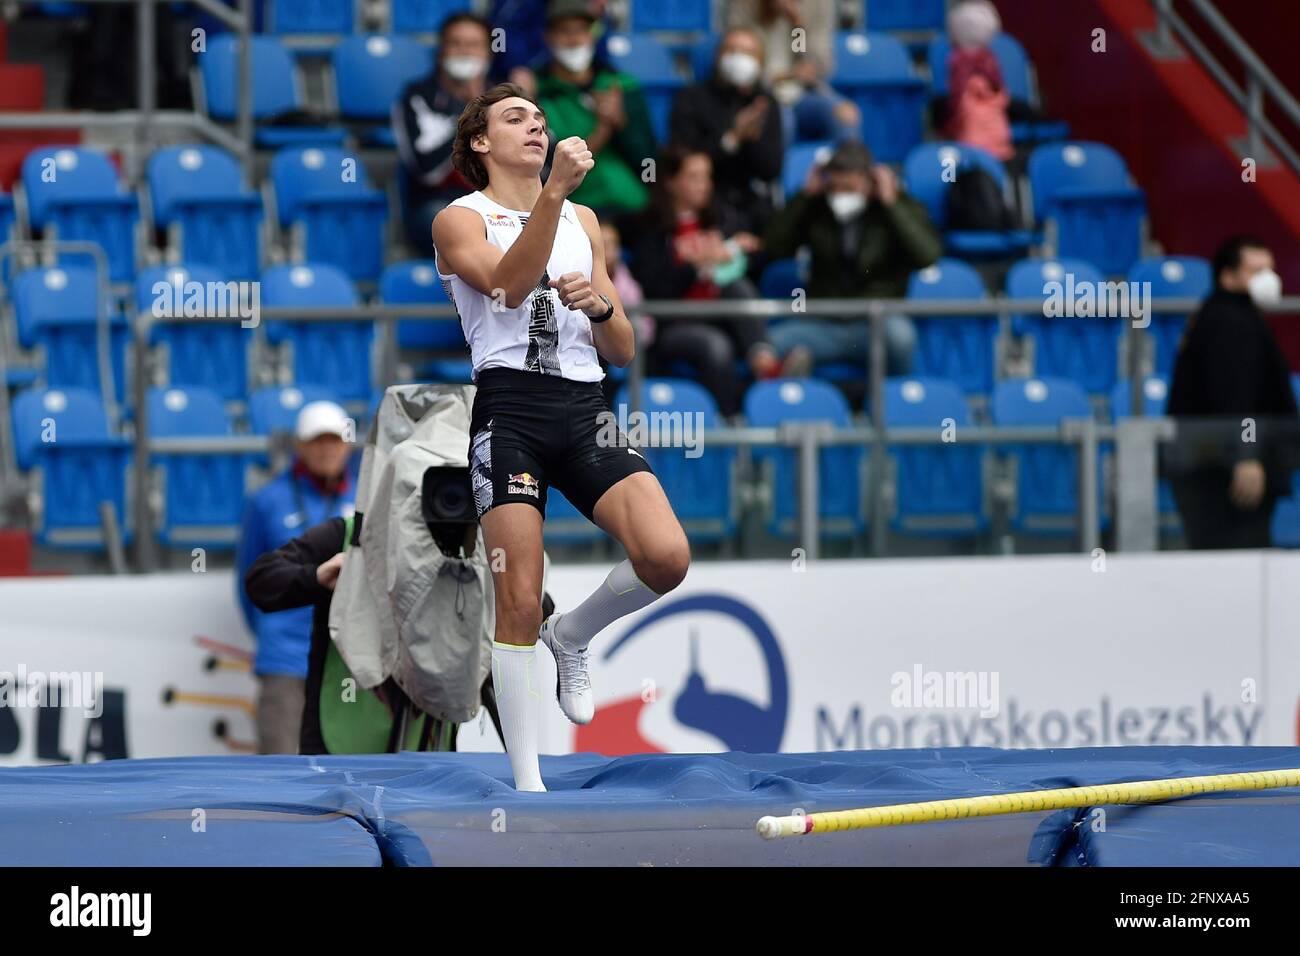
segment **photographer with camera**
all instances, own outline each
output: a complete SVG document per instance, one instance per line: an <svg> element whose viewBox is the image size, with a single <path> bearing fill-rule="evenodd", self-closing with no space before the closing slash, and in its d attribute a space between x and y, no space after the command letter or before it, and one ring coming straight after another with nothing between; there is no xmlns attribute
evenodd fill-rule
<svg viewBox="0 0 1300 956"><path fill-rule="evenodd" d="M465 452L472 388L412 385L389 388L366 446L357 488L357 512L327 519L259 558L242 578L248 600L265 612L312 606L313 615L299 753L307 754L395 752L404 749L456 749L455 728L484 706L504 743L489 666L492 631L491 585ZM543 608L550 614L555 603L543 592Z"/></svg>
<svg viewBox="0 0 1300 956"><path fill-rule="evenodd" d="M241 579L259 557L279 547L309 527L333 517L351 515L355 502L354 482L348 466L353 450L353 424L342 407L328 400L306 403L298 414L294 429L294 459L291 466L248 497L244 506L235 558L236 573ZM309 622L307 612L264 613L273 608L259 607L241 590L238 596L244 619L256 642L255 672L259 686L256 716L258 753L295 753L301 732L299 720L303 705L309 648ZM290 609L305 605L283 605Z"/></svg>

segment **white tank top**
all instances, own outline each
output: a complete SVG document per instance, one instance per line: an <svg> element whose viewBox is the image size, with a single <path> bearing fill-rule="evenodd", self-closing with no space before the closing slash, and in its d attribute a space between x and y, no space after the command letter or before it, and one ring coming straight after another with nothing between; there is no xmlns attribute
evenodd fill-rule
<svg viewBox="0 0 1300 956"><path fill-rule="evenodd" d="M459 315L471 353L474 381L484 368L502 367L535 372L586 382L600 381L604 377L593 341L590 322L582 310L572 310L561 304L557 291L548 287L551 279L570 272L579 272L590 279L593 259L591 243L571 201L564 201L547 267L536 288L519 307L511 309L474 289L457 275L443 273L441 257L437 259L438 274ZM521 234L531 212L509 209L476 191L453 201L451 205L474 209L483 219L487 240L505 252Z"/></svg>

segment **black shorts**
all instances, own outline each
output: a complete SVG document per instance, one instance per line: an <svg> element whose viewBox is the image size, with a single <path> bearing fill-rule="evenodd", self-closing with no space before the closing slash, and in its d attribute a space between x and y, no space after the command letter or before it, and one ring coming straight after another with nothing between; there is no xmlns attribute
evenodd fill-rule
<svg viewBox="0 0 1300 956"><path fill-rule="evenodd" d="M617 425L599 383L578 382L551 375L501 368L488 368L479 373L471 419L469 461L478 517L497 504L521 501L535 506L544 516L548 487L555 486L590 521L598 499L622 478L637 472L654 472L639 451L631 447Z"/></svg>

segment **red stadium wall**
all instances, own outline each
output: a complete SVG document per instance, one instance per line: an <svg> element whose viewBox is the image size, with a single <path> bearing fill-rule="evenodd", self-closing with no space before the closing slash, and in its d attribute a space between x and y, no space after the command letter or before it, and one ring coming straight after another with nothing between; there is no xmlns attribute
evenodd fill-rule
<svg viewBox="0 0 1300 956"><path fill-rule="evenodd" d="M1300 98L1300 59L1295 56L1295 39L1300 29L1300 6L1293 3L1246 3L1217 1L1216 8L1294 97ZM1237 82L1244 83L1245 73L1227 48L1212 31L1204 27L1198 15L1183 13L1189 26ZM1278 110L1266 108L1266 113L1293 146L1300 149L1300 129Z"/></svg>
<svg viewBox="0 0 1300 956"><path fill-rule="evenodd" d="M996 0L1006 29L1024 44L1034 63L1047 111L1070 122L1075 138L1104 141L1120 151L1147 194L1152 233L1170 253L1209 256L1221 240L1235 231L1256 233L1274 248L1287 293L1300 293L1300 180L1285 167L1257 168L1257 182L1243 183L1241 160L1229 144L1245 135L1244 117L1208 74L1189 58L1166 61L1153 60L1137 36L1154 28L1155 18L1146 0L1075 0L1052 4L1049 18L1040 0ZM1294 367L1300 367L1300 323L1289 316L1275 320L1274 328ZM1092 53L1092 30L1106 29L1106 53Z"/></svg>
<svg viewBox="0 0 1300 956"><path fill-rule="evenodd" d="M44 69L37 65L7 63L8 43L8 26L0 19L0 111L21 111L40 112L44 110L46 97ZM10 191L20 172L22 160L32 149L44 144L80 142L78 130L0 130L0 191Z"/></svg>

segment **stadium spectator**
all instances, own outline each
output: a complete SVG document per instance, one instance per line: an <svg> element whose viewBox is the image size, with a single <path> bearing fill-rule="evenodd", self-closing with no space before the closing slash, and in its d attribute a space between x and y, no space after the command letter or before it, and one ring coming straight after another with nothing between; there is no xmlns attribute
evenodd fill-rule
<svg viewBox="0 0 1300 956"><path fill-rule="evenodd" d="M948 90L946 134L949 139L983 149L1004 162L1014 155L1008 111L1011 101L1003 80L999 61L988 45L1001 30L1000 16L990 0L964 0L951 8L947 18L951 47L948 59Z"/></svg>
<svg viewBox="0 0 1300 956"><path fill-rule="evenodd" d="M675 98L670 121L670 140L705 150L711 159L718 198L741 214L741 228L750 232L760 232L772 210L771 184L780 178L785 149L780 110L772 95L762 86L763 47L761 38L752 28L729 29L720 42L711 79L682 89Z"/></svg>
<svg viewBox="0 0 1300 956"><path fill-rule="evenodd" d="M787 139L802 141L837 140L860 137L860 112L852 101L836 92L827 81L834 63L833 40L836 29L835 0L731 0L727 7L728 27L751 27L762 39L765 67L764 78L778 104L788 112L785 124Z"/></svg>
<svg viewBox="0 0 1300 956"><path fill-rule="evenodd" d="M600 214L636 213L644 208L650 195L642 176L646 161L652 159L656 144L646 99L636 78L595 61L594 17L586 0L552 0L547 13L546 42L552 58L537 79L538 104L544 112L553 143L574 135L584 138L597 163L570 198L575 202L590 206Z"/></svg>
<svg viewBox="0 0 1300 956"><path fill-rule="evenodd" d="M758 250L758 238L742 229L744 217L715 196L709 154L698 148L674 143L665 149L658 159L658 176L651 207L635 227L629 229L632 270L643 288L653 289L656 297L700 300L721 299L750 299L758 296L756 287L746 275L749 255ZM780 372L774 351L766 341L766 325L760 317L731 320L675 320L658 329L651 356L660 366L681 359L696 367L700 381L713 393L724 415L738 410L740 387L733 365L738 356L746 359L756 377L771 377Z"/></svg>
<svg viewBox="0 0 1300 956"><path fill-rule="evenodd" d="M346 518L335 516L306 530L303 534L258 557L244 574L243 581L248 598L260 611L279 615L294 610L312 607L308 665L304 688L304 703L297 752L304 754L329 754L321 734L319 704L322 679L329 644L328 621L332 598L345 557L344 543ZM375 693L380 694L385 688L381 686Z"/></svg>
<svg viewBox="0 0 1300 956"><path fill-rule="evenodd" d="M1227 458L1216 454L1211 460L1189 460L1187 446L1181 444L1168 456L1172 489L1190 549L1260 548L1269 546L1271 517L1278 498L1290 493L1294 440L1282 430L1295 424L1297 406L1290 382L1290 370L1258 305L1275 302L1281 297L1281 281L1275 271L1273 254L1261 240L1240 235L1223 243L1212 260L1216 288L1187 323L1175 363L1166 413L1174 418L1222 417L1234 433ZM1253 419L1255 427L1248 431L1243 419Z"/></svg>
<svg viewBox="0 0 1300 956"><path fill-rule="evenodd" d="M902 190L892 169L874 162L869 149L858 141L841 142L823 168L813 166L803 190L774 217L764 234L763 251L772 258L792 257L801 246L811 247L811 262L807 293L810 298L904 297L911 272L934 263L942 253L942 243L922 204ZM869 341L869 320L825 321L793 319L772 330L771 340L789 375L807 374L814 363L843 361L865 364ZM910 319L900 315L887 317L885 324L886 364L890 376L909 373L917 334Z"/></svg>
<svg viewBox="0 0 1300 956"><path fill-rule="evenodd" d="M489 23L471 13L457 13L445 18L439 30L438 59L432 74L406 86L393 108L392 123L403 175L404 220L408 241L419 256L427 256L432 249L431 228L432 218L453 200L473 190L469 183L452 167L451 156L456 124L467 103L483 91L491 60Z"/></svg>
<svg viewBox="0 0 1300 956"><path fill-rule="evenodd" d="M316 401L303 406L295 423L295 459L290 468L257 491L246 501L236 554L237 590L245 619L257 642L254 669L260 683L256 717L259 753L297 753L305 694L311 631L311 613L306 607L267 614L257 609L241 585L245 575L258 556L281 547L304 530L332 517L351 514L356 493L347 467L355 429L342 408L332 402Z"/></svg>
<svg viewBox="0 0 1300 956"><path fill-rule="evenodd" d="M536 95L537 73L543 69L549 56L545 40L548 0L493 0L489 15L490 23L508 25L508 41L501 44L496 60L503 80L521 85L531 97ZM606 10L606 0L589 0L587 6L595 21L592 32L596 39L595 63L608 63L607 38L614 28Z"/></svg>

